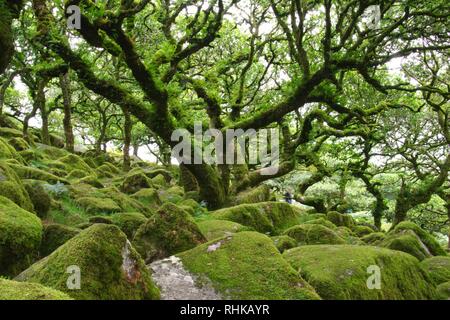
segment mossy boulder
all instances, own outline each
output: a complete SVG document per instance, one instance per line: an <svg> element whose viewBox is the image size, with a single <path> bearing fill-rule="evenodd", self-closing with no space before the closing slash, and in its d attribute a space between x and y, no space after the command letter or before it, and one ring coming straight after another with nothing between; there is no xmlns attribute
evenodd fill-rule
<svg viewBox="0 0 450 320"><path fill-rule="evenodd" d="M8 141L11 146L13 146L16 151L22 151L27 150L30 148L30 144L22 138L20 137L15 137L8 140Z"/></svg>
<svg viewBox="0 0 450 320"><path fill-rule="evenodd" d="M229 235L233 233L244 231L248 231L250 228L244 226L238 223L230 221L224 220L207 220L196 223L198 226L201 232L206 238L209 241Z"/></svg>
<svg viewBox="0 0 450 320"><path fill-rule="evenodd" d="M123 212L140 212L149 217L155 210L150 206L145 205L142 203L126 194L122 193L118 188L114 187L109 187L101 190L100 189L100 193L109 198L113 200L119 205Z"/></svg>
<svg viewBox="0 0 450 320"><path fill-rule="evenodd" d="M207 241L189 214L185 211L174 204L166 203L152 216L149 218L145 224L141 225L134 236L133 243L138 251L144 258L146 262L150 262L159 259L190 249Z"/></svg>
<svg viewBox="0 0 450 320"><path fill-rule="evenodd" d="M77 169L86 172L88 176L89 175L94 174L94 171L81 157L74 154L66 154L68 155L62 157L58 159L58 161L64 164L66 168L66 170L70 172L72 170Z"/></svg>
<svg viewBox="0 0 450 320"><path fill-rule="evenodd" d="M270 200L271 196L270 191L270 187L267 185L264 184L252 189L244 191L236 195L236 196L233 202L234 205L245 204L257 203L262 202L266 202Z"/></svg>
<svg viewBox="0 0 450 320"><path fill-rule="evenodd" d="M97 173L99 177L104 177L111 178L120 174L120 170L112 164L108 162L106 162L104 163L96 169Z"/></svg>
<svg viewBox="0 0 450 320"><path fill-rule="evenodd" d="M351 229L355 224L353 217L347 214L342 214L336 211L331 211L327 213L327 219L337 226L343 226L347 227Z"/></svg>
<svg viewBox="0 0 450 320"><path fill-rule="evenodd" d="M380 246L388 248L392 250L396 250L408 253L413 256L420 260L422 260L432 256L432 255L428 249L418 236L411 230L403 230L403 231L391 234L388 235L385 240L380 243Z"/></svg>
<svg viewBox="0 0 450 320"><path fill-rule="evenodd" d="M67 175L67 179L69 180L80 179L86 177L88 175L85 171L78 169L74 169Z"/></svg>
<svg viewBox="0 0 450 320"><path fill-rule="evenodd" d="M319 224L300 224L302 225L297 225L286 230L283 234L289 236L297 241L298 245L317 244L346 244L345 240L339 236L336 232L331 229Z"/></svg>
<svg viewBox="0 0 450 320"><path fill-rule="evenodd" d="M436 256L423 260L421 263L421 265L425 270L429 272L431 278L436 285L446 282L450 281L450 257L446 256L447 257L441 256Z"/></svg>
<svg viewBox="0 0 450 320"><path fill-rule="evenodd" d="M292 206L283 202L263 202L265 203L249 204L245 204L228 208L221 209L211 213L211 216L219 220L230 220L252 228L259 232L266 233L270 233L275 235L280 233L287 228L297 224L301 214Z"/></svg>
<svg viewBox="0 0 450 320"><path fill-rule="evenodd" d="M36 263L19 275L15 280L30 282L35 282L65 292L75 299L86 300L126 300L159 299L159 291L153 283L149 272L140 256L131 245L126 236L116 225L95 224L68 241L47 257ZM80 290L70 290L67 286L68 274L66 269L71 266L77 266L80 271Z"/></svg>
<svg viewBox="0 0 450 320"><path fill-rule="evenodd" d="M100 181L96 175L90 175L86 176L75 181L78 183L88 184L99 189L105 188L102 182Z"/></svg>
<svg viewBox="0 0 450 320"><path fill-rule="evenodd" d="M148 218L141 213L137 212L127 212L125 213L119 213L113 214L110 218L111 222L115 225L119 227L127 236L131 240L134 236L136 232L139 228L142 225L146 222Z"/></svg>
<svg viewBox="0 0 450 320"><path fill-rule="evenodd" d="M361 238L362 241L369 245L377 245L386 239L386 234L381 232L374 232L376 233L371 233L362 237Z"/></svg>
<svg viewBox="0 0 450 320"><path fill-rule="evenodd" d="M286 235L282 235L280 236L275 236L271 237L272 240L274 244L280 253L282 253L286 250L293 248L297 246L297 241L294 239Z"/></svg>
<svg viewBox="0 0 450 320"><path fill-rule="evenodd" d="M21 208L7 198L0 196L0 275L9 276L14 276L29 266L38 255L39 246L42 238L43 228L40 220L36 215Z"/></svg>
<svg viewBox="0 0 450 320"><path fill-rule="evenodd" d="M81 197L76 199L76 203L88 213L92 214L99 213L103 213L107 214L109 213L120 212L121 210L120 206L113 200L108 198L104 198L92 197L86 196L88 197Z"/></svg>
<svg viewBox="0 0 450 320"><path fill-rule="evenodd" d="M177 204L184 200L184 192L182 188L177 186L174 186L167 189L159 189L158 191L158 195L162 202L165 203L173 203Z"/></svg>
<svg viewBox="0 0 450 320"><path fill-rule="evenodd" d="M187 270L198 276L200 280L204 278L211 282L214 288L226 299L247 300L256 300L267 299L282 300L295 299L299 300L320 299L315 292L282 257L270 238L260 233L244 231L200 245L191 250L178 254Z"/></svg>
<svg viewBox="0 0 450 320"><path fill-rule="evenodd" d="M137 192L131 196L134 200L135 199L146 206L147 207L153 210L157 210L162 204L162 202L156 189L150 188L145 188L147 189L142 189Z"/></svg>
<svg viewBox="0 0 450 320"><path fill-rule="evenodd" d="M437 288L439 299L444 300L450 300L450 281L448 281L437 286Z"/></svg>
<svg viewBox="0 0 450 320"><path fill-rule="evenodd" d="M17 174L11 168L6 162L0 160L0 196L3 196L11 200L19 206L24 209L28 211L33 212L34 208L31 200L21 180Z"/></svg>
<svg viewBox="0 0 450 320"><path fill-rule="evenodd" d="M13 146L12 146L4 139L0 137L0 159L13 159L17 160L22 163L23 163L23 159Z"/></svg>
<svg viewBox="0 0 450 320"><path fill-rule="evenodd" d="M130 174L125 177L120 187L121 191L127 194L133 194L144 188L151 188L153 185L152 181L143 173L141 172L137 172L139 173Z"/></svg>
<svg viewBox="0 0 450 320"><path fill-rule="evenodd" d="M51 206L51 198L45 189L42 182L34 180L24 180L24 185L27 192L33 204L34 210L38 216L42 219L46 218Z"/></svg>
<svg viewBox="0 0 450 320"><path fill-rule="evenodd" d="M41 243L39 252L41 257L46 257L62 245L72 238L79 234L81 230L77 228L67 226L60 224L49 224L44 226L43 238Z"/></svg>
<svg viewBox="0 0 450 320"><path fill-rule="evenodd" d="M331 229L337 229L336 225L335 225L331 222L330 221L323 218L317 218L319 219L315 219L304 222L303 224L319 224Z"/></svg>
<svg viewBox="0 0 450 320"><path fill-rule="evenodd" d="M445 256L446 254L445 250L444 250L433 236L412 222L406 221L400 223L394 228L393 233L397 233L406 230L410 230L414 232L418 236L422 242L428 249L432 255L441 255Z"/></svg>
<svg viewBox="0 0 450 320"><path fill-rule="evenodd" d="M17 174L20 178L25 179L31 179L45 181L51 184L61 183L66 184L70 183L65 179L52 174L41 169L29 166L25 166L12 164L10 166Z"/></svg>
<svg viewBox="0 0 450 320"><path fill-rule="evenodd" d="M162 187L167 187L168 185L168 184L165 178L162 174L159 174L157 175L151 179L153 185L156 185Z"/></svg>
<svg viewBox="0 0 450 320"><path fill-rule="evenodd" d="M295 269L300 271L301 276L313 287L323 299L332 300L398 300L435 299L437 296L435 288L430 282L429 274L421 268L417 259L405 253L377 247L367 246L337 245L315 245L311 246L303 246L285 251L283 256ZM373 273L370 268L375 267L380 267L381 277L380 289L369 289L368 282L372 283L369 278Z"/></svg>
<svg viewBox="0 0 450 320"><path fill-rule="evenodd" d="M70 296L60 291L46 287L42 285L35 283L30 283L14 281L0 278L0 300L73 300Z"/></svg>
<svg viewBox="0 0 450 320"><path fill-rule="evenodd" d="M361 225L357 225L353 227L353 231L358 237L362 237L370 234L374 232L375 231L371 228L367 226Z"/></svg>

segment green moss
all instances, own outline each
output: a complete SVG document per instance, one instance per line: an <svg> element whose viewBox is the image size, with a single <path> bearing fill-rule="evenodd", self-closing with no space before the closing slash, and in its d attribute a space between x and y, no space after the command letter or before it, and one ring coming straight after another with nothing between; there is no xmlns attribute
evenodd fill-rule
<svg viewBox="0 0 450 320"><path fill-rule="evenodd" d="M17 173L20 178L25 179L31 179L45 181L51 184L54 184L60 182L65 184L69 184L69 183L66 179L59 177L40 169L28 166L15 165L11 165L11 168Z"/></svg>
<svg viewBox="0 0 450 320"><path fill-rule="evenodd" d="M230 221L222 220L206 220L197 223L198 226L201 232L206 238L209 241L226 236L227 235L238 232L247 231L251 229L238 223Z"/></svg>
<svg viewBox="0 0 450 320"><path fill-rule="evenodd" d="M342 214L338 212L334 211L331 211L327 213L327 218L334 224L338 226L343 226L347 227L351 229L355 224L354 220L350 215L346 214Z"/></svg>
<svg viewBox="0 0 450 320"><path fill-rule="evenodd" d="M446 282L450 281L450 257L438 256L426 259L421 262L421 266L427 271L429 272L431 278L436 285Z"/></svg>
<svg viewBox="0 0 450 320"><path fill-rule="evenodd" d="M66 150L61 148L57 148L52 146L46 145L41 144L40 146L39 144L38 150L47 156L51 159L55 160L61 158L65 157L69 155L69 152ZM58 162L62 164L64 162L59 161Z"/></svg>
<svg viewBox="0 0 450 320"><path fill-rule="evenodd" d="M137 211L142 213L147 216L149 216L156 210L150 206L145 205L137 200L121 192L118 188L114 187L111 187L100 190L100 191L104 196L113 199L121 208L123 212L135 212Z"/></svg>
<svg viewBox="0 0 450 320"><path fill-rule="evenodd" d="M335 229L338 227L331 222L330 221L323 218L319 218L319 219L310 220L303 223L306 224L319 224L331 229Z"/></svg>
<svg viewBox="0 0 450 320"><path fill-rule="evenodd" d="M105 187L104 186L103 183L98 179L96 175L89 175L85 177L77 180L76 183L88 184L92 186L100 189Z"/></svg>
<svg viewBox="0 0 450 320"><path fill-rule="evenodd" d="M389 234L384 241L380 243L380 247L381 246L394 250L402 251L410 254L420 260L422 260L431 256L431 254L427 248L422 242L418 236L411 230L406 230L397 233Z"/></svg>
<svg viewBox="0 0 450 320"><path fill-rule="evenodd" d="M357 225L353 227L353 231L358 237L362 237L370 234L374 232L373 229L367 226L359 225Z"/></svg>
<svg viewBox="0 0 450 320"><path fill-rule="evenodd" d="M151 188L153 185L152 181L143 173L141 172L139 173L129 174L124 178L120 188L121 191L128 194L133 194L144 188Z"/></svg>
<svg viewBox="0 0 450 320"><path fill-rule="evenodd" d="M106 196L99 190L95 187L85 183L74 183L68 187L70 195L70 197L75 199L89 195L89 196L102 198Z"/></svg>
<svg viewBox="0 0 450 320"><path fill-rule="evenodd" d="M336 232L322 225L316 224L300 224L302 225L297 225L286 230L284 234L296 240L298 244L304 245L309 244L346 244L345 240L339 236Z"/></svg>
<svg viewBox="0 0 450 320"><path fill-rule="evenodd" d="M173 204L165 204L137 230L133 241L138 251L144 258L148 262L153 261L160 258L164 258L169 256L192 248L206 241L204 237L190 215L185 211Z"/></svg>
<svg viewBox="0 0 450 320"><path fill-rule="evenodd" d="M304 223L313 220L322 219L320 218L327 219L327 216L324 214L316 213L312 213L314 214L302 214L299 218L299 223Z"/></svg>
<svg viewBox="0 0 450 320"><path fill-rule="evenodd" d="M153 185L159 186L164 188L168 186L168 184L165 178L162 174L158 174L158 175L151 179Z"/></svg>
<svg viewBox="0 0 450 320"><path fill-rule="evenodd" d="M177 204L184 200L184 192L182 188L175 186L168 189L159 189L158 191L158 195L162 202L165 203L173 203Z"/></svg>
<svg viewBox="0 0 450 320"><path fill-rule="evenodd" d="M94 172L92 168L79 156L72 154L68 154L58 159L58 161L64 164L66 168L67 171L72 171L70 170L77 169L86 172L87 175L91 175L95 173Z"/></svg>
<svg viewBox="0 0 450 320"><path fill-rule="evenodd" d="M31 200L22 182L18 176L5 161L0 161L0 196L3 196L11 200L22 208L28 211L33 212L34 208Z"/></svg>
<svg viewBox="0 0 450 320"><path fill-rule="evenodd" d="M147 217L141 213L135 212L129 212L125 213L119 213L113 214L110 218L112 223L117 226L127 235L128 239L133 239L134 235L141 225L142 225L147 221Z"/></svg>
<svg viewBox="0 0 450 320"><path fill-rule="evenodd" d="M126 300L159 299L159 292L153 283L148 270L140 257L117 226L102 224L96 224L72 238L46 258L36 263L19 275L16 279L20 281L36 282L66 293L76 299L89 300ZM67 268L71 266L78 266L81 273L81 290L69 290L66 285L68 277Z"/></svg>
<svg viewBox="0 0 450 320"><path fill-rule="evenodd" d="M243 232L235 233L231 236L215 240L178 255L187 269L201 278L205 277L210 280L217 291L221 293L224 298L243 300L279 299L283 300L294 299L302 300L311 299L320 299L314 291L282 257L270 238L257 232Z"/></svg>
<svg viewBox="0 0 450 320"><path fill-rule="evenodd" d="M375 232L361 237L361 240L367 244L373 245L377 245L386 239L386 234L385 234L381 232Z"/></svg>
<svg viewBox="0 0 450 320"><path fill-rule="evenodd" d="M42 236L42 225L40 220L36 215L24 210L7 198L0 196L0 275L13 276L28 267L38 255L38 251Z"/></svg>
<svg viewBox="0 0 450 320"><path fill-rule="evenodd" d="M120 206L116 202L111 199L107 198L87 197L81 197L76 199L76 203L81 207L88 213L92 214L93 213L103 213L107 214L109 213L120 212L121 210Z"/></svg>
<svg viewBox="0 0 450 320"><path fill-rule="evenodd" d="M415 224L411 222L406 221L400 223L394 228L393 232L395 233L399 232L403 230L412 230L417 235L426 246L432 255L441 255L445 256L446 254L445 250L441 247L434 237L421 228Z"/></svg>
<svg viewBox="0 0 450 320"><path fill-rule="evenodd" d="M22 163L23 163L23 159L19 153L4 139L0 137L0 159L15 159Z"/></svg>
<svg viewBox="0 0 450 320"><path fill-rule="evenodd" d="M22 131L21 131L17 129L4 127L0 127L0 137L5 138L21 138L23 135Z"/></svg>
<svg viewBox="0 0 450 320"><path fill-rule="evenodd" d="M317 245L315 246L301 246L284 252L283 256L296 270L300 270L301 275L312 285L323 299L340 300L366 300L385 299L389 300L418 299L436 299L436 292L434 286L429 281L429 275L421 268L417 259L405 253L377 247L365 246L337 245ZM367 283L372 273L367 270L372 266L379 266L381 273L381 284L380 289L369 289Z"/></svg>
<svg viewBox="0 0 450 320"><path fill-rule="evenodd" d="M14 147L17 151L21 151L28 150L30 147L29 143L22 138L20 137L15 137L10 139L9 140L9 144Z"/></svg>
<svg viewBox="0 0 450 320"><path fill-rule="evenodd" d="M67 176L67 179L70 180L83 178L87 176L87 173L85 171L77 169L75 169L71 171L70 172Z"/></svg>
<svg viewBox="0 0 450 320"><path fill-rule="evenodd" d="M295 210L295 207L283 202L263 202L265 203L249 204L245 204L215 211L210 214L214 219L223 220L230 220L252 228L259 232L265 233L278 234L287 228L297 224L300 216L299 212Z"/></svg>
<svg viewBox="0 0 450 320"><path fill-rule="evenodd" d="M156 210L162 205L162 201L159 197L158 193L155 189L151 188L145 188L147 189L142 189L137 192L131 196L134 200L135 199L143 204L152 210Z"/></svg>
<svg viewBox="0 0 450 320"><path fill-rule="evenodd" d="M34 180L24 180L24 185L27 192L33 204L34 209L37 214L41 219L45 219L50 209L51 203L51 198L44 188L42 182Z"/></svg>
<svg viewBox="0 0 450 320"><path fill-rule="evenodd" d="M270 200L270 187L264 184L261 185L255 188L242 192L237 195L233 202L234 205L245 204L249 204L262 202L266 202Z"/></svg>
<svg viewBox="0 0 450 320"><path fill-rule="evenodd" d="M437 287L438 295L441 300L450 300L450 281L446 282L441 284Z"/></svg>
<svg viewBox="0 0 450 320"><path fill-rule="evenodd" d="M71 227L59 224L50 224L44 226L44 231L42 240L39 252L41 257L46 257L62 245L75 236L78 235L81 230L76 228Z"/></svg>
<svg viewBox="0 0 450 320"><path fill-rule="evenodd" d="M111 178L120 174L120 170L112 164L108 162L106 162L100 166L96 169L97 172L99 177L104 177Z"/></svg>
<svg viewBox="0 0 450 320"><path fill-rule="evenodd" d="M0 278L0 300L73 300L66 294L61 292L54 289L48 288L39 284L35 283L31 283L19 282Z"/></svg>
<svg viewBox="0 0 450 320"><path fill-rule="evenodd" d="M282 253L286 250L293 248L297 246L297 241L294 239L286 235L280 235L282 236L277 236L271 237L272 240L274 244L280 253Z"/></svg>

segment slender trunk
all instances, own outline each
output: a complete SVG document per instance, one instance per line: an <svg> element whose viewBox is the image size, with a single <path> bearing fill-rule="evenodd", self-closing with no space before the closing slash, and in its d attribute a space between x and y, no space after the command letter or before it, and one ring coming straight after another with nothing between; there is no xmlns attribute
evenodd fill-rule
<svg viewBox="0 0 450 320"><path fill-rule="evenodd" d="M30 142L30 140L28 132L29 124L29 120L33 118L36 114L38 110L42 110L42 106L45 105L45 94L44 90L47 83L47 80L43 79L39 79L37 83L36 89L33 98L33 108L31 112L25 116L23 123L23 127L22 130L23 136L26 141Z"/></svg>
<svg viewBox="0 0 450 320"><path fill-rule="evenodd" d="M131 119L130 113L126 110L124 110L124 116L125 120L124 125L124 136L123 157L123 169L126 173L127 172L129 171L131 166L130 151L131 139L132 127L133 125Z"/></svg>
<svg viewBox="0 0 450 320"><path fill-rule="evenodd" d="M71 118L71 102L70 81L69 74L68 71L65 75L60 75L60 84L62 92L63 97L63 101L64 115L63 124L65 136L66 149L73 154L74 150L74 138L72 125Z"/></svg>
<svg viewBox="0 0 450 320"><path fill-rule="evenodd" d="M138 157L139 144L140 143L137 142L133 143L133 156Z"/></svg>
<svg viewBox="0 0 450 320"><path fill-rule="evenodd" d="M446 205L447 210L447 214L449 222L448 239L448 250L450 253L450 203L449 201Z"/></svg>
<svg viewBox="0 0 450 320"><path fill-rule="evenodd" d="M45 102L41 104L40 109L42 122L42 126L41 133L42 143L47 145L51 145L49 130L48 117L48 113Z"/></svg>

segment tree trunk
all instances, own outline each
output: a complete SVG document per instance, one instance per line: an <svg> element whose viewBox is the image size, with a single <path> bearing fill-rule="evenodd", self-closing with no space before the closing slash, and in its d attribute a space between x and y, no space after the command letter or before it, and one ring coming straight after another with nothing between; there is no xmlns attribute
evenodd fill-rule
<svg viewBox="0 0 450 320"><path fill-rule="evenodd" d="M65 138L66 148L69 152L74 153L74 138L72 125L71 120L71 99L70 84L69 71L65 74L60 76L60 84L62 92L63 98L63 102L64 116L63 123Z"/></svg>
<svg viewBox="0 0 450 320"><path fill-rule="evenodd" d="M139 143L137 142L136 141L133 145L133 156L138 157Z"/></svg>
<svg viewBox="0 0 450 320"><path fill-rule="evenodd" d="M47 145L51 145L50 137L49 132L48 115L49 117L48 111L46 107L45 100L43 101L45 102L40 105L40 110L42 122L42 126L41 133L42 143Z"/></svg>
<svg viewBox="0 0 450 320"><path fill-rule="evenodd" d="M125 120L124 123L124 136L123 157L123 169L126 173L127 172L129 171L131 166L130 151L131 140L132 126L133 126L130 114L127 110L123 110Z"/></svg>
<svg viewBox="0 0 450 320"><path fill-rule="evenodd" d="M23 129L22 127L23 136L26 141L30 142L30 139L28 133L29 124L29 120L35 116L38 110L42 110L44 108L41 106L45 105L45 94L44 90L47 83L47 80L43 79L39 79L37 82L35 93L33 97L33 108L31 112L25 116L23 123Z"/></svg>

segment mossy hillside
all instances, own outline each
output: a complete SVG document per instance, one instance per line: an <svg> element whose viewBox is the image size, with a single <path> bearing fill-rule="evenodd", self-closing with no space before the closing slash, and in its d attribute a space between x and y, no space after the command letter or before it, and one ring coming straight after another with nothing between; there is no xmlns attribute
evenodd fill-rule
<svg viewBox="0 0 450 320"><path fill-rule="evenodd" d="M344 244L347 242L342 238L335 232L331 229L319 224L300 224L302 225L297 225L286 230L283 234L288 236L292 238L297 241L298 245L319 244Z"/></svg>
<svg viewBox="0 0 450 320"><path fill-rule="evenodd" d="M19 282L0 278L0 300L73 300L70 296L60 291L46 287L36 283Z"/></svg>
<svg viewBox="0 0 450 320"><path fill-rule="evenodd" d="M450 257L446 256L435 256L421 261L421 265L425 270L429 272L431 278L436 285L446 282L450 281Z"/></svg>
<svg viewBox="0 0 450 320"><path fill-rule="evenodd" d="M81 230L76 228L64 225L58 224L49 224L44 226L44 230L42 240L39 251L40 257L46 257L62 245L72 238L79 234Z"/></svg>
<svg viewBox="0 0 450 320"><path fill-rule="evenodd" d="M0 275L9 276L14 276L29 266L37 257L40 244L42 238L43 228L40 220L36 215L21 208L7 198L0 196Z"/></svg>
<svg viewBox="0 0 450 320"><path fill-rule="evenodd" d="M437 286L437 288L439 299L444 300L450 300L450 281L448 281Z"/></svg>
<svg viewBox="0 0 450 320"><path fill-rule="evenodd" d="M397 300L435 299L437 295L434 285L430 281L428 273L421 268L417 259L405 253L377 247L367 246L337 245L313 245L299 247L285 251L283 256L296 270L300 270L302 277L312 285L323 299L338 300L374 300L378 299ZM381 273L381 289L369 289L367 285L370 274L367 269L372 266L379 266Z"/></svg>
<svg viewBox="0 0 450 320"><path fill-rule="evenodd" d="M171 203L166 203L152 216L148 219L146 223L140 226L135 235L133 243L146 262L150 262L159 259L190 249L202 243L206 242L206 240L191 216L184 210Z"/></svg>
<svg viewBox="0 0 450 320"><path fill-rule="evenodd" d="M426 246L432 255L440 255L444 256L447 255L445 251L436 240L434 237L414 223L407 221L405 221L400 223L394 228L393 232L396 233L400 232L404 230L412 230L421 240Z"/></svg>
<svg viewBox="0 0 450 320"><path fill-rule="evenodd" d="M282 253L286 250L293 248L297 246L297 241L294 239L286 235L282 235L280 236L275 236L271 237L272 240L274 244L280 253Z"/></svg>
<svg viewBox="0 0 450 320"><path fill-rule="evenodd" d="M307 300L320 298L314 291L282 257L270 238L257 232L250 232L244 231L198 246L191 250L178 254L186 268L201 278L205 277L211 281L214 287L223 297L233 299L249 299L253 300L270 299L284 300L290 299Z"/></svg>
<svg viewBox="0 0 450 320"><path fill-rule="evenodd" d="M420 260L422 260L432 256L430 252L426 246L422 242L420 238L411 230L403 230L403 231L396 233L388 235L386 239L379 244L380 246L388 248L392 250L396 250L400 251L405 252L415 257Z"/></svg>
<svg viewBox="0 0 450 320"><path fill-rule="evenodd" d="M139 228L142 225L146 222L148 218L141 213L137 212L129 212L125 213L117 213L110 216L110 219L113 224L117 226L127 235L128 239L132 240L136 232Z"/></svg>
<svg viewBox="0 0 450 320"><path fill-rule="evenodd" d="M140 256L130 244L125 235L116 225L95 224L68 241L46 258L36 263L19 275L15 280L39 283L66 293L75 299L88 300L126 300L159 299L159 291L152 282L150 274ZM66 284L68 276L66 272L67 268L74 265L80 267L81 277L81 290L69 290Z"/></svg>
<svg viewBox="0 0 450 320"><path fill-rule="evenodd" d="M251 229L248 227L246 227L238 223L230 221L224 220L205 220L197 223L198 226L201 232L205 237L209 241L226 236L233 233L245 231L249 231Z"/></svg>
<svg viewBox="0 0 450 320"><path fill-rule="evenodd" d="M327 213L327 219L337 226L343 226L347 227L351 229L355 224L353 217L347 214L342 214L336 211L331 211Z"/></svg>
<svg viewBox="0 0 450 320"><path fill-rule="evenodd" d="M263 202L265 203L249 204L245 204L228 208L218 210L211 213L211 215L214 219L223 220L230 220L252 228L259 232L266 233L270 233L274 235L281 233L285 229L297 224L301 214L290 205L282 202Z"/></svg>
<svg viewBox="0 0 450 320"><path fill-rule="evenodd" d="M118 204L113 200L109 198L104 198L92 197L86 196L88 197L81 197L76 199L76 203L88 213L92 214L99 213L109 214L112 213L119 212L122 210Z"/></svg>
<svg viewBox="0 0 450 320"><path fill-rule="evenodd" d="M34 212L34 208L31 200L21 180L15 172L11 168L6 162L0 160L0 196L3 196L11 200L19 206L27 211Z"/></svg>

